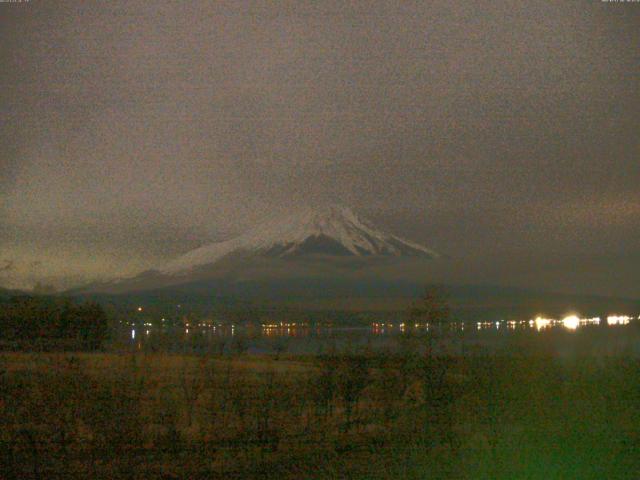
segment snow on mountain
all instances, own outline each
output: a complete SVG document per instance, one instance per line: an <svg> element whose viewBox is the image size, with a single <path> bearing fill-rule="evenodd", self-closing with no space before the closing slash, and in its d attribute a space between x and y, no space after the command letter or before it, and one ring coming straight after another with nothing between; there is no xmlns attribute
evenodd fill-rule
<svg viewBox="0 0 640 480"><path fill-rule="evenodd" d="M377 230L346 207L333 206L318 208L304 208L287 217L262 224L233 239L206 245L191 251L158 268L161 273L168 275L186 273L199 267L212 264L231 254L254 255L283 258L312 254L348 255L361 257L374 255L395 256L419 256L433 258L440 256L423 246Z"/></svg>

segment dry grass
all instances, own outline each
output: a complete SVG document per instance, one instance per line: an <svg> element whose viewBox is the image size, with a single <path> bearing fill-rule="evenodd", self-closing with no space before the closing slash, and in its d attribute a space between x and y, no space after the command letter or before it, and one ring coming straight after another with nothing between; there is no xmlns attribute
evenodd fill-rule
<svg viewBox="0 0 640 480"><path fill-rule="evenodd" d="M510 356L432 358L413 355L321 358L252 356L214 357L149 353L0 353L0 417L4 428L0 433L5 449L0 451L0 469L16 473L13 478L162 478L169 471L177 478L629 478L639 478L640 462L634 449L640 434L640 413L637 402L640 385L640 366L637 360L623 357L562 359L520 351Z"/></svg>

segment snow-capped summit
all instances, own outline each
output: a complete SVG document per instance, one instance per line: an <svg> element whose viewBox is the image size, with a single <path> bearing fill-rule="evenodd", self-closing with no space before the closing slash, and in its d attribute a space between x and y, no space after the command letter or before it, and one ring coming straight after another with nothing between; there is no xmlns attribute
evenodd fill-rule
<svg viewBox="0 0 640 480"><path fill-rule="evenodd" d="M147 291L157 289L181 288L186 292L205 292L233 296L246 294L245 288L257 288L261 295L281 287L286 291L295 291L302 279L324 281L336 279L357 284L364 279L408 278L412 275L408 269L421 276L425 265L420 260L438 258L438 254L423 246L377 229L347 208L339 206L324 206L319 208L301 208L290 214L267 220L235 238L202 246L165 263L130 277L88 285L79 291L85 292L118 293Z"/></svg>
<svg viewBox="0 0 640 480"><path fill-rule="evenodd" d="M377 230L346 207L332 205L319 208L303 208L286 217L261 224L239 236L225 241L209 244L193 250L158 268L161 273L170 275L190 271L201 266L210 265L230 255L254 255L283 258L317 254L345 256L419 256L431 258L439 257L436 253L423 246Z"/></svg>

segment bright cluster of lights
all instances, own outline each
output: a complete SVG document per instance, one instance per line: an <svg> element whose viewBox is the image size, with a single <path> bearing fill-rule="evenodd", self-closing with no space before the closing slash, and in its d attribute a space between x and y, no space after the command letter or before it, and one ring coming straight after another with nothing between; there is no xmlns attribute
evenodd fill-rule
<svg viewBox="0 0 640 480"><path fill-rule="evenodd" d="M562 319L562 325L566 328L570 330L574 330L577 329L580 324L580 319L579 317L575 315L571 315L566 317Z"/></svg>
<svg viewBox="0 0 640 480"><path fill-rule="evenodd" d="M539 316L529 322L530 326L534 327L539 331L543 329L547 328L553 325L554 321L553 319L546 318Z"/></svg>
<svg viewBox="0 0 640 480"><path fill-rule="evenodd" d="M587 323L594 324L599 324L601 320L600 317L592 317L590 318L584 319L581 321L586 321Z"/></svg>
<svg viewBox="0 0 640 480"><path fill-rule="evenodd" d="M564 327L571 330L576 330L579 326L590 325L597 325L601 322L599 317L587 318L580 318L575 315L571 315L564 318L561 322Z"/></svg>
<svg viewBox="0 0 640 480"><path fill-rule="evenodd" d="M607 324L610 325L625 325L629 323L632 317L628 316L615 315L611 315L607 317Z"/></svg>
<svg viewBox="0 0 640 480"><path fill-rule="evenodd" d="M493 322L477 322L476 325L476 327L478 330L483 329L490 328L493 326Z"/></svg>
<svg viewBox="0 0 640 480"><path fill-rule="evenodd" d="M505 325L507 329L514 329L519 326L522 327L526 327L530 322L533 326L533 320L529 322L525 321L507 320L500 320L498 321L490 321L476 322L476 326L477 330L495 329L499 329L505 327Z"/></svg>
<svg viewBox="0 0 640 480"><path fill-rule="evenodd" d="M559 320L548 318L546 318L539 316L534 319L529 321L529 326L535 328L539 331L554 326L561 326L569 330L576 330L578 327L588 325L598 325L601 321L599 317L583 318L579 317L576 315L570 315Z"/></svg>
<svg viewBox="0 0 640 480"><path fill-rule="evenodd" d="M510 330L520 327L525 327L534 328L538 331L553 327L563 327L571 331L576 330L580 327L590 325L599 325L602 321L600 317L582 317L572 314L560 319L549 318L541 315L531 320L513 320L481 321L475 322L475 326L476 330L500 330L502 327ZM404 323L397 324L389 323L376 323L372 323L373 332L377 334L381 334L385 333L387 329L392 329L397 326L401 333L405 331L408 326ZM607 325L626 325L636 317L612 315L607 318ZM454 322L447 325L454 330L464 330L465 322ZM426 326L428 331L429 324L423 325L417 323L410 325L417 328Z"/></svg>

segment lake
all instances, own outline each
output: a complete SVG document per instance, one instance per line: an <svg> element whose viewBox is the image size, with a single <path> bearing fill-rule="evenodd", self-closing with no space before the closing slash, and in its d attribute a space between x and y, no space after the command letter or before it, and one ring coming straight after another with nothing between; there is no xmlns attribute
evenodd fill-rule
<svg viewBox="0 0 640 480"><path fill-rule="evenodd" d="M250 354L309 354L313 355L348 352L355 353L370 350L383 350L391 353L412 349L418 351L429 350L436 354L466 355L507 352L516 352L518 348L536 349L549 354L569 355L582 354L597 355L640 354L640 319L636 316L610 315L605 318L568 316L561 319L538 317L528 320L503 320L492 322L453 322L439 325L427 324L409 324L402 322L373 322L369 325L353 326L338 326L334 324L315 324L299 323L229 324L193 323L180 326L165 326L148 323L123 325L111 346L117 348L176 352L211 353L223 354L233 351Z"/></svg>

